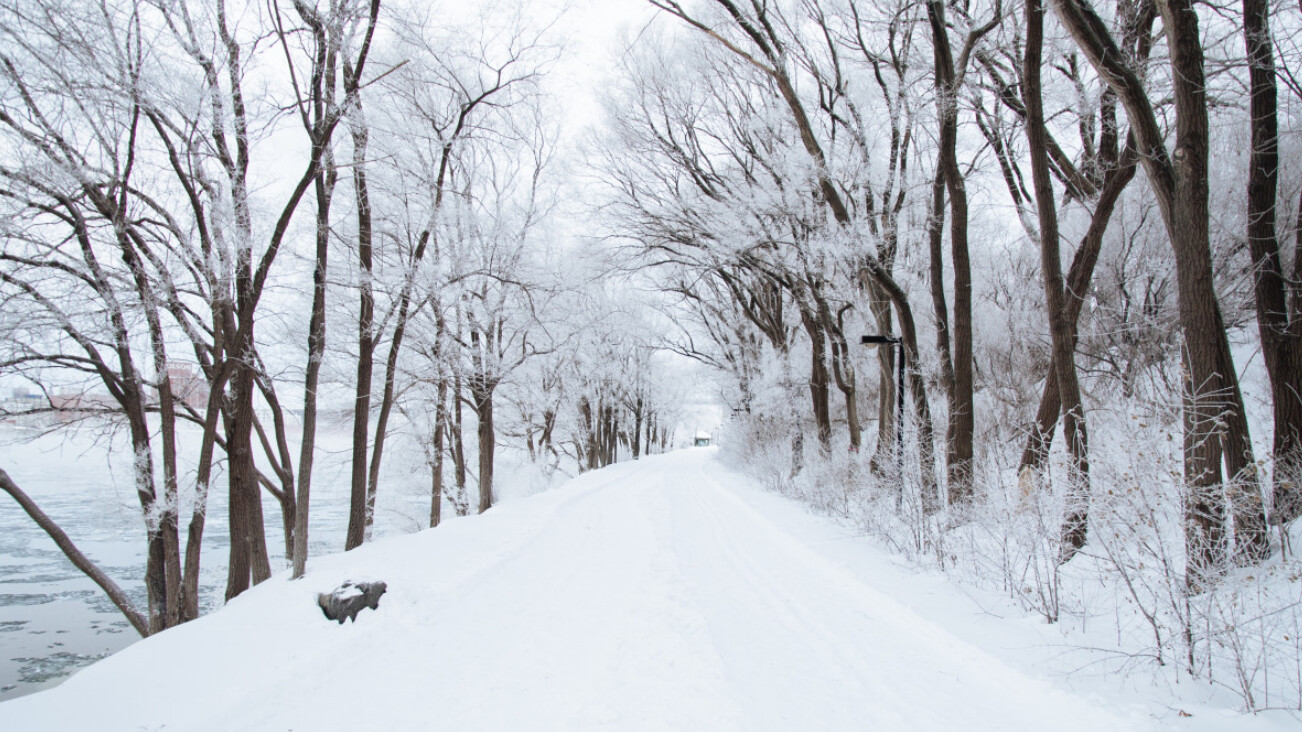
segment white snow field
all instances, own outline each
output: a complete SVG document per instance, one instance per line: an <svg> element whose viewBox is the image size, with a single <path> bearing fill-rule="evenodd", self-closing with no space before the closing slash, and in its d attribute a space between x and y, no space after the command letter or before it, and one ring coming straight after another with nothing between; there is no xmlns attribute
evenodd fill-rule
<svg viewBox="0 0 1302 732"><path fill-rule="evenodd" d="M559 489L413 535L384 539L347 554L312 558L304 581L279 575L205 618L143 641L83 670L56 688L0 704L0 730L607 730L992 730L1115 731L1178 726L1141 709L1081 696L1025 672L956 636L874 587L790 527L816 521L798 506L755 491L708 448L651 457L584 475ZM342 626L324 619L314 597L350 579L388 582L379 607Z"/></svg>

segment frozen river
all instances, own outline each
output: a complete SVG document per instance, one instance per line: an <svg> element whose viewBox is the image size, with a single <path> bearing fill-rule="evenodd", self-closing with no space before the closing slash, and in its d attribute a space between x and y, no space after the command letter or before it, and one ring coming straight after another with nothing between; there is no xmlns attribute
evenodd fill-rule
<svg viewBox="0 0 1302 732"><path fill-rule="evenodd" d="M9 496L0 492L0 702L54 685L76 670L133 643L138 637L96 584L79 572ZM75 543L144 607L145 529L129 473L131 453L120 436L115 440L83 430L73 435L35 435L10 425L0 425L0 467L65 529ZM318 436L321 449L314 472L311 538L313 555L341 550L347 518L347 434L340 430ZM384 485L377 510L377 531L382 534L414 531L428 514L428 488L418 455L408 456L399 449L387 453ZM228 547L224 474L217 474L210 499L202 559L202 603L206 611L222 602ZM264 509L274 572L284 567L280 509L275 499L265 497ZM183 437L182 459L197 448L198 431Z"/></svg>
<svg viewBox="0 0 1302 732"><path fill-rule="evenodd" d="M75 669L124 647L139 638L95 584L68 562L62 553L8 495L0 495L0 700L22 695L56 683ZM0 427L0 466L62 526L80 548L143 605L144 529L135 497L129 491L129 459L109 458L115 452L86 433L68 441L48 436L25 442L30 436L13 427Z"/></svg>

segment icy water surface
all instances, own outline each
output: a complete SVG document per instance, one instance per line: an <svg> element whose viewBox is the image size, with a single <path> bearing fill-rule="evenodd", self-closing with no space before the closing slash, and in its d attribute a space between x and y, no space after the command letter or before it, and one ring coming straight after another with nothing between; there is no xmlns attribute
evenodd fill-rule
<svg viewBox="0 0 1302 732"><path fill-rule="evenodd" d="M0 702L54 685L75 671L140 639L99 587L72 565L52 541L7 494L0 492ZM0 424L0 467L70 535L75 544L131 595L138 607L144 610L145 527L130 476L131 452L121 440L87 432L39 436L11 425ZM312 552L338 551L347 519L346 479L343 475L342 450L327 450L318 460L313 505ZM204 612L221 605L228 548L224 476L219 465L208 506L202 556L201 605ZM280 511L274 499L266 498L263 505L274 572L284 566ZM181 435L181 461L197 452L198 432ZM182 491L183 533L193 500ZM193 482L193 474L183 475L182 486ZM329 447L331 436L322 441Z"/></svg>
<svg viewBox="0 0 1302 732"><path fill-rule="evenodd" d="M54 684L72 671L127 646L139 637L96 585L75 568L9 496L0 493L0 701ZM138 515L117 491L119 461L106 461L106 450L77 450L45 437L23 445L23 435L10 427L0 428L0 467L70 534L76 544L143 605L143 525Z"/></svg>
<svg viewBox="0 0 1302 732"><path fill-rule="evenodd" d="M71 564L54 544L9 496L0 491L0 702L54 685L77 670L140 639L100 589ZM85 431L41 436L0 422L0 467L67 532L75 544L131 595L138 607L144 609L145 528L131 478L131 451L121 438L114 440ZM310 555L341 551L347 523L349 434L344 427L318 433L311 511ZM428 516L428 476L420 449L391 438L376 512L376 536L420 530ZM219 463L214 474L203 543L201 581L201 610L207 612L222 604L228 551L224 471ZM280 507L274 498L264 495L263 506L273 573L285 568ZM184 487L193 485L193 472L185 467L198 451L199 432L180 433L178 449L182 466L182 533L193 502Z"/></svg>

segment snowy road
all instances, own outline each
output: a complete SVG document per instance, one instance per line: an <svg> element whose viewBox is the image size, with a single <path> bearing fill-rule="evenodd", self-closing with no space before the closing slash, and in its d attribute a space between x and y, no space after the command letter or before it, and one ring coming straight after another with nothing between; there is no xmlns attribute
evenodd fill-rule
<svg viewBox="0 0 1302 732"><path fill-rule="evenodd" d="M1146 730L1149 721L1119 715L1014 669L929 622L826 558L747 503L742 479L716 462L714 451L693 449L591 473L558 490L412 536L386 540L345 555L320 558L301 583L275 578L212 616L144 642L83 671L57 689L0 704L0 730L250 730L966 730ZM347 579L385 579L390 589L377 612L364 611L355 623L342 627L323 621L313 597Z"/></svg>

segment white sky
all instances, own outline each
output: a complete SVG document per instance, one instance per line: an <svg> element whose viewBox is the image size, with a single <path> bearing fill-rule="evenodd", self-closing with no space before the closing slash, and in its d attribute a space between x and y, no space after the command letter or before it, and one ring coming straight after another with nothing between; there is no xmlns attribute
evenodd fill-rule
<svg viewBox="0 0 1302 732"><path fill-rule="evenodd" d="M556 27L556 39L562 39L567 48L550 76L549 85L562 101L565 116L563 122L567 138L580 133L588 126L598 121L601 114L601 97L607 91L624 36L635 36L640 29L653 19L657 11L644 0L572 0L568 2L552 0L556 6L568 6Z"/></svg>

